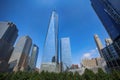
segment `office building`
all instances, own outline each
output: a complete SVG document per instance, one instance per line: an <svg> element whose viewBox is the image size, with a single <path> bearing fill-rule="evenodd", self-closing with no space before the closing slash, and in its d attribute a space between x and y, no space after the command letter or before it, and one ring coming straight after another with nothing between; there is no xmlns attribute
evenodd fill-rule
<svg viewBox="0 0 120 80"><path fill-rule="evenodd" d="M112 40L105 40L106 42L106 47L101 50L103 54L103 56L105 60L110 71L113 69L117 69L116 70L120 69L120 62L119 64L120 60L119 61L120 53L120 0L91 0L92 7L93 7L96 13L100 19L104 26L110 36Z"/></svg>
<svg viewBox="0 0 120 80"><path fill-rule="evenodd" d="M82 65L86 67L96 67L97 66L97 62L96 58L91 58L93 59L83 59L82 61Z"/></svg>
<svg viewBox="0 0 120 80"><path fill-rule="evenodd" d="M60 48L61 54L60 52L61 57L60 55L61 59L62 67L61 69L63 69L60 71L65 71L69 69L72 65L72 61L71 52L70 39L68 38L61 38L60 44Z"/></svg>
<svg viewBox="0 0 120 80"><path fill-rule="evenodd" d="M103 24L108 33L113 41L117 40L118 38L119 40L120 34L120 13L119 15L120 9L120 1L118 0L91 0L91 4L95 11L98 16Z"/></svg>
<svg viewBox="0 0 120 80"><path fill-rule="evenodd" d="M29 65L30 71L35 70L36 66L36 64L38 56L39 49L37 45L33 44L32 51L31 53Z"/></svg>
<svg viewBox="0 0 120 80"><path fill-rule="evenodd" d="M4 72L7 71L8 65L8 61L10 57L13 50L13 46L17 38L18 34L18 30L16 26L16 25L11 22L0 22L0 72Z"/></svg>
<svg viewBox="0 0 120 80"><path fill-rule="evenodd" d="M90 59L83 59L81 65L82 63L82 67L89 69L96 73L98 70L98 68L100 68L104 71L106 72L106 63L103 58L94 58Z"/></svg>
<svg viewBox="0 0 120 80"><path fill-rule="evenodd" d="M110 15L113 20L114 18L114 21L120 25L120 0L108 0L107 3L108 1L109 5L107 9L108 11L109 16Z"/></svg>
<svg viewBox="0 0 120 80"><path fill-rule="evenodd" d="M120 0L108 0L109 2L118 13L120 14Z"/></svg>
<svg viewBox="0 0 120 80"><path fill-rule="evenodd" d="M28 66L28 62L29 54L31 48L32 42L31 38L28 36L22 36L18 41L16 44L16 45L10 58L9 63L9 71L16 71L14 72L18 71L22 71L26 70L27 66Z"/></svg>
<svg viewBox="0 0 120 80"><path fill-rule="evenodd" d="M78 64L72 64L72 65L70 69L78 69L79 68Z"/></svg>
<svg viewBox="0 0 120 80"><path fill-rule="evenodd" d="M0 39L1 39L7 42L11 45L13 46L15 42L17 37L18 37L18 30L16 26L16 25L11 22L0 22Z"/></svg>
<svg viewBox="0 0 120 80"><path fill-rule="evenodd" d="M119 56L120 52L120 49L117 42L114 42L108 45L104 48L101 50L103 54L105 60L107 64L109 71L114 70L112 69L120 70L120 54ZM107 42L106 44L108 44Z"/></svg>
<svg viewBox="0 0 120 80"><path fill-rule="evenodd" d="M57 69L58 59L59 61L58 56L58 16L56 12L54 11L53 11L51 16L49 25L47 33L45 40L43 51L42 63L41 64L41 70L48 71L49 71L53 70L53 72L56 72L55 66ZM54 66L54 70L52 67L52 70L49 66L49 65L52 66ZM46 68L47 65L48 68Z"/></svg>
<svg viewBox="0 0 120 80"><path fill-rule="evenodd" d="M103 50L103 46L99 37L97 37L99 36L95 34L94 37L94 39L96 43L100 56L103 57L101 50L102 48Z"/></svg>

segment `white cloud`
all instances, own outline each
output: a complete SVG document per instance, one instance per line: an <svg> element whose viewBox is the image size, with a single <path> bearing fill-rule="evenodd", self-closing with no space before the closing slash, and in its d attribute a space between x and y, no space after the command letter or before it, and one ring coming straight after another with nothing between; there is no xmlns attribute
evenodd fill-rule
<svg viewBox="0 0 120 80"><path fill-rule="evenodd" d="M89 53L84 53L83 58L91 58L91 54Z"/></svg>
<svg viewBox="0 0 120 80"><path fill-rule="evenodd" d="M90 50L87 52L83 53L82 57L80 58L82 59L86 58L90 59L96 57L100 56L99 55L98 50L97 52L97 48L95 49Z"/></svg>

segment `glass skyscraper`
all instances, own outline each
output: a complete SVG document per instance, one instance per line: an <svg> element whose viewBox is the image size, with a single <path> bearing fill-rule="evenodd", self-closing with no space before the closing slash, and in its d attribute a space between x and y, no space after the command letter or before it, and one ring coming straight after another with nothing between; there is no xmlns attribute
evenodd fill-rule
<svg viewBox="0 0 120 80"><path fill-rule="evenodd" d="M7 64L11 55L11 54L13 50L13 46L18 36L18 30L16 26L16 25L11 22L0 22L0 71L3 72L7 70L7 68L8 64Z"/></svg>
<svg viewBox="0 0 120 80"><path fill-rule="evenodd" d="M108 33L113 41L119 38L120 36L120 2L119 4L120 1L116 0L91 0L92 7L93 7L96 13L100 19Z"/></svg>
<svg viewBox="0 0 120 80"><path fill-rule="evenodd" d="M61 57L60 55L61 59L62 67L62 71L64 71L70 68L72 64L71 52L70 39L68 38L61 38L60 45L61 47L60 48L61 54L60 52Z"/></svg>
<svg viewBox="0 0 120 80"><path fill-rule="evenodd" d="M11 45L14 45L15 42L17 37L18 37L18 30L16 26L16 25L11 22L0 22L0 39L2 39L6 41Z"/></svg>
<svg viewBox="0 0 120 80"><path fill-rule="evenodd" d="M32 51L31 53L30 60L29 64L30 70L34 70L36 68L36 64L38 56L39 49L37 45L33 44Z"/></svg>
<svg viewBox="0 0 120 80"><path fill-rule="evenodd" d="M116 12L117 11L120 15L120 0L108 0L111 5L112 5Z"/></svg>
<svg viewBox="0 0 120 80"><path fill-rule="evenodd" d="M31 48L32 42L31 38L28 36L22 36L18 41L16 44L16 45L13 51L9 61L9 70L12 71L16 71L14 72L18 71L22 71L26 70L26 69L28 66L28 61L29 53Z"/></svg>
<svg viewBox="0 0 120 80"><path fill-rule="evenodd" d="M118 49L118 45L116 43L112 43L106 46L106 47L101 50L103 54L105 60L107 64L109 70L112 70L117 69L115 70L120 70L120 58L118 54L119 52L120 54L120 49Z"/></svg>
<svg viewBox="0 0 120 80"><path fill-rule="evenodd" d="M119 59L120 55L120 0L91 0L91 3L96 13L100 19L104 26L110 36L112 40L112 41L107 40L106 43L106 47L101 50L104 58L107 64L109 70L115 69L117 70L119 69L120 71L120 57Z"/></svg>
<svg viewBox="0 0 120 80"><path fill-rule="evenodd" d="M57 46L58 42L57 44L58 37L57 39L58 35L58 17L57 13L53 11L52 14L50 22L48 29L48 30L45 41L43 54L43 58L42 62L52 62L53 58L55 58L54 62L58 62L58 54L57 50L58 50Z"/></svg>
<svg viewBox="0 0 120 80"><path fill-rule="evenodd" d="M46 66L49 65L53 66L57 64L58 62L58 16L56 12L54 11L53 10L51 17L48 29L45 41L44 45L43 54L41 68L42 70L53 71L55 70L50 70L52 69L48 66L50 68L49 70ZM45 64L47 65L45 66L44 67Z"/></svg>

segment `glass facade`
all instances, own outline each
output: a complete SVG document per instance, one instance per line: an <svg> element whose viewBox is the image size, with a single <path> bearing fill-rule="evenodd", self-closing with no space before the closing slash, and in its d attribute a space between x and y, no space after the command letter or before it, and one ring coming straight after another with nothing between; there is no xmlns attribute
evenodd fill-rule
<svg viewBox="0 0 120 80"><path fill-rule="evenodd" d="M28 65L28 58L32 43L32 41L30 37L28 36L24 36L20 38L18 42L17 42L12 54L10 58L9 63L10 67L9 65L9 70L17 71L20 70L22 71L26 69Z"/></svg>
<svg viewBox="0 0 120 80"><path fill-rule="evenodd" d="M2 39L8 42L9 44L14 45L15 42L18 35L18 31L15 24L14 24L10 22L0 22L0 39Z"/></svg>
<svg viewBox="0 0 120 80"><path fill-rule="evenodd" d="M44 63L53 62L53 61L57 63L58 63L58 40L57 42L58 38L58 17L57 13L53 11L52 14L49 25L48 30L45 41L43 53L42 63Z"/></svg>
<svg viewBox="0 0 120 80"><path fill-rule="evenodd" d="M108 0L109 2L118 13L120 14L120 0Z"/></svg>
<svg viewBox="0 0 120 80"><path fill-rule="evenodd" d="M3 72L7 70L8 66L7 68L8 64L8 62L10 58L12 52L14 48L13 47L14 44L17 38L18 34L18 30L16 26L16 25L11 22L0 22L0 71L2 72L3 70Z"/></svg>
<svg viewBox="0 0 120 80"><path fill-rule="evenodd" d="M119 14L117 13L113 7L108 1L109 0L91 0L92 7L93 7L96 13L100 19L104 26L110 36L112 40L116 40L120 35L120 28L119 25L120 27L119 20L119 19L116 19L116 15L117 17L118 18L119 18Z"/></svg>
<svg viewBox="0 0 120 80"><path fill-rule="evenodd" d="M120 69L120 55L119 57L118 52L120 52L120 48L118 47L118 43L114 42L112 44L108 45L104 48L102 50L103 55L105 60L106 60L107 65L110 70L113 69L117 69L115 70Z"/></svg>
<svg viewBox="0 0 120 80"><path fill-rule="evenodd" d="M61 48L61 57L62 67L62 71L64 71L70 68L72 64L71 52L70 39L68 38L61 38L61 44L60 42Z"/></svg>
<svg viewBox="0 0 120 80"><path fill-rule="evenodd" d="M32 70L36 68L36 65L38 54L39 49L37 45L34 44L32 48L31 57L30 55L30 60L29 64L30 70Z"/></svg>

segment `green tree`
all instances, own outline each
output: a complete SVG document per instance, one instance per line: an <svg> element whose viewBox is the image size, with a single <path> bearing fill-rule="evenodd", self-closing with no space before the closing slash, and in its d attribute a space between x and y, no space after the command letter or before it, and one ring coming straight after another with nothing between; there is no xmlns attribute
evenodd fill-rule
<svg viewBox="0 0 120 80"><path fill-rule="evenodd" d="M5 80L8 75L10 74L8 73L0 73L0 80Z"/></svg>
<svg viewBox="0 0 120 80"><path fill-rule="evenodd" d="M86 80L96 80L96 76L94 72L92 70L86 69L85 70L85 71L83 75L82 76L83 78L81 79Z"/></svg>
<svg viewBox="0 0 120 80"><path fill-rule="evenodd" d="M98 72L96 74L96 80L111 80L113 79L109 78L110 77L109 74L105 73L101 68L98 68Z"/></svg>
<svg viewBox="0 0 120 80"><path fill-rule="evenodd" d="M120 71L114 70L112 70L111 75L113 79L114 80L120 80Z"/></svg>
<svg viewBox="0 0 120 80"><path fill-rule="evenodd" d="M78 72L75 72L74 75L74 80L81 80L81 77Z"/></svg>

